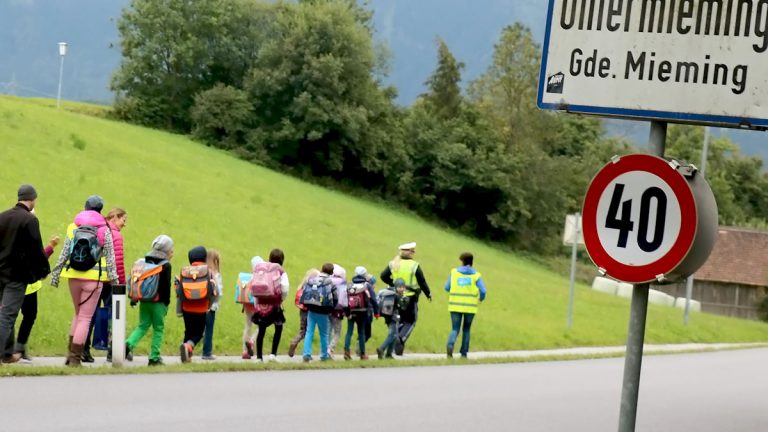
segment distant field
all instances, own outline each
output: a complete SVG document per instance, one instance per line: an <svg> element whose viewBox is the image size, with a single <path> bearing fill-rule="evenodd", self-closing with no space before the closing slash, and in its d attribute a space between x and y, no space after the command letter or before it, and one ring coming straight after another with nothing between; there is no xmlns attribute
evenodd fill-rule
<svg viewBox="0 0 768 432"><path fill-rule="evenodd" d="M273 246L286 250L286 268L292 281L290 300L305 270L331 260L350 270L361 264L378 274L397 251L397 244L418 241L418 257L434 293L434 302L421 302L420 320L408 347L412 351L443 352L450 324L443 285L460 252L471 250L490 292L473 329L472 350L502 350L622 344L626 337L629 303L622 299L595 293L584 286L578 286L573 330L565 331L568 291L568 280L527 259L440 228L404 213L351 196L314 186L246 162L183 137L82 114L101 113L105 108L76 104L57 111L50 101L0 97L0 162L0 200L6 208L14 203L16 188L22 182L34 183L39 192L38 212L44 237L62 234L89 194L99 193L110 206L121 206L129 211L128 227L124 230L128 263L146 253L154 236L165 232L176 241L175 269L186 263L186 251L199 244L222 251L225 298L216 322L215 353L239 354L242 325L240 307L233 302L233 287L238 272L248 270L251 255L266 256ZM680 310L650 306L646 341L650 343L768 341L768 325L703 314L692 314L690 326L684 327ZM40 293L41 310L29 345L33 355L63 355L72 306L66 286L57 289L47 286ZM175 355L183 333L183 321L169 312L166 336L166 352ZM282 353L298 328L298 313L291 301L285 306L288 320L281 349ZM369 351L384 338L385 326L378 322ZM129 328L135 323L138 310L129 313ZM146 352L149 341L147 337L137 351Z"/></svg>

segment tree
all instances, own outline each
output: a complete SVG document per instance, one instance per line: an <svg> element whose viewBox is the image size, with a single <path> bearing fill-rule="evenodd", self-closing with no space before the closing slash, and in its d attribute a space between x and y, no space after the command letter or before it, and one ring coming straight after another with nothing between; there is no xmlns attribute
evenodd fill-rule
<svg viewBox="0 0 768 432"><path fill-rule="evenodd" d="M267 41L262 48L245 84L254 108L254 132L262 142L267 154L280 164L308 169L316 176L333 175L340 179L345 167L378 173L382 168L381 156L387 153L391 143L380 128L395 123L396 114L392 102L395 93L381 87L373 76L375 57L370 29L360 22L357 6L347 0L317 0L298 4L278 4L275 23L280 36Z"/></svg>
<svg viewBox="0 0 768 432"><path fill-rule="evenodd" d="M228 149L233 149L244 143L246 134L249 128L252 107L246 93L233 87L219 84L196 95L194 105L191 112L191 118L194 125L193 135L209 144Z"/></svg>
<svg viewBox="0 0 768 432"><path fill-rule="evenodd" d="M522 146L537 146L551 130L551 116L537 109L536 104L538 75L540 70L540 48L529 29L521 24L517 23L504 29L499 42L495 45L492 63L486 72L469 86L469 96L492 118L504 135L510 148L518 148Z"/></svg>
<svg viewBox="0 0 768 432"><path fill-rule="evenodd" d="M118 21L122 62L111 82L111 88L116 94L116 113L127 120L147 125L180 131L190 131L190 111L196 94L218 84L240 86L245 73L253 62L260 45L270 30L269 13L274 7L243 0L133 0Z"/></svg>
<svg viewBox="0 0 768 432"><path fill-rule="evenodd" d="M460 83L461 79L461 72L465 65L461 62L458 62L450 51L443 39L437 38L438 52L438 59L437 68L425 83L429 87L429 92L423 96L425 100L438 118L445 119L455 118L459 113L463 99L461 93Z"/></svg>

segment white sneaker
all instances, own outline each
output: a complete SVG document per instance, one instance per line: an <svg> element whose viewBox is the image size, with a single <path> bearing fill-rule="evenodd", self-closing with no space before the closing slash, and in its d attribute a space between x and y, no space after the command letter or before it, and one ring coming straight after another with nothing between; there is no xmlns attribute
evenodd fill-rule
<svg viewBox="0 0 768 432"><path fill-rule="evenodd" d="M276 356L274 354L270 354L268 357L268 361L270 362L274 362L277 361Z"/></svg>

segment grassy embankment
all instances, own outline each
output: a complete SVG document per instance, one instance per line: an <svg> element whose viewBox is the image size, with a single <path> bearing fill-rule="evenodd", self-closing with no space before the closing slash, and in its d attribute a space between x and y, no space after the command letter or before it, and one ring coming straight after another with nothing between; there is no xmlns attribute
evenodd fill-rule
<svg viewBox="0 0 768 432"><path fill-rule="evenodd" d="M251 255L266 256L272 247L281 247L287 255L286 267L292 282L290 300L305 270L330 260L351 269L360 264L378 274L395 254L398 243L418 241L418 256L435 296L433 303L422 302L419 324L409 344L409 351L442 352L450 325L442 286L460 251L471 250L489 289L488 301L484 304L473 328L472 350L478 351L623 344L626 337L629 303L625 300L596 293L581 285L577 289L573 330L565 331L568 290L567 279L530 260L440 228L401 211L315 186L246 162L183 137L86 115L101 110L83 104L67 105L59 112L47 101L0 97L0 201L7 207L14 203L16 187L23 182L33 183L39 191L38 213L44 238L63 233L89 194L98 193L106 199L107 207L122 206L130 213L125 231L127 263L145 254L155 236L164 232L176 241L175 270L186 263L186 251L199 243L222 251L225 297L216 322L215 353L239 354L243 317L232 297L237 272L248 269ZM646 339L648 343L768 341L768 325L695 313L688 327L682 325L681 310L650 305ZM47 285L40 293L40 313L29 345L32 355L63 355L73 307L65 284L57 290ZM184 323L173 314L173 302L167 319L165 351L174 356L181 338ZM287 323L281 354L297 330L298 314L291 301L286 306ZM384 338L385 325L377 321L371 346ZM129 312L129 331L136 321L138 309ZM149 341L147 337L137 351L146 352Z"/></svg>

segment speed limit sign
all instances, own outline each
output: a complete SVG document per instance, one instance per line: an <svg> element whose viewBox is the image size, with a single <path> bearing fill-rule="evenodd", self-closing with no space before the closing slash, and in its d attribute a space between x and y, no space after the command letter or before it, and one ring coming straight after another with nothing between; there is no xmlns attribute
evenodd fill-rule
<svg viewBox="0 0 768 432"><path fill-rule="evenodd" d="M588 188L583 207L583 229L585 245L590 256L602 273L621 281L632 283L669 283L677 281L695 272L707 259L717 236L717 209L711 189L694 167L648 155L637 154L615 158L599 171Z"/></svg>

